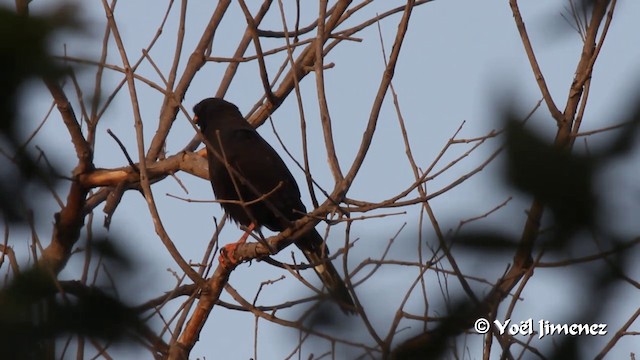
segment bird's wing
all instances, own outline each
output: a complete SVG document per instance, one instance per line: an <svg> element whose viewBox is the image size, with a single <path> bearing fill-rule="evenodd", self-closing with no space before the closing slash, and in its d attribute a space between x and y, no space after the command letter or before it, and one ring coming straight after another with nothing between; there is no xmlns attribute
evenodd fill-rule
<svg viewBox="0 0 640 360"><path fill-rule="evenodd" d="M234 129L228 138L231 142L224 145L225 152L231 166L235 168L244 179L262 195L269 194L267 200L279 210L289 220L299 219L306 210L300 199L300 191L294 178L282 159L274 149L252 128L248 129ZM251 194L250 198L256 198L255 194Z"/></svg>

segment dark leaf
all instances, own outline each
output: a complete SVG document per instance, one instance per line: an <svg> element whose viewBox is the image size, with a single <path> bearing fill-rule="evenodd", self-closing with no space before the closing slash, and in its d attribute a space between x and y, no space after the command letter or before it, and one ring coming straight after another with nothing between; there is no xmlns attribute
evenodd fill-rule
<svg viewBox="0 0 640 360"><path fill-rule="evenodd" d="M531 132L525 129L512 118L507 124L507 180L519 189L534 196L550 209L554 218L554 225L559 235L563 236L571 234L580 228L594 225L597 202L593 190L593 176L595 165L595 160L581 155L576 155L555 147L544 141Z"/></svg>

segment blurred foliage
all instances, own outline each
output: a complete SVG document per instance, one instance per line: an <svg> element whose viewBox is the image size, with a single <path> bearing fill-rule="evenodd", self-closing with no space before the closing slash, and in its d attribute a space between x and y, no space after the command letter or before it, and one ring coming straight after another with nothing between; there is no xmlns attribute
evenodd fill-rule
<svg viewBox="0 0 640 360"><path fill-rule="evenodd" d="M614 120L613 123L624 123L623 128L616 130L616 136L600 152L581 155L558 148L524 126L513 112L504 109L502 117L506 130L506 152L505 177L510 185L532 197L537 198L551 213L551 227L539 236L535 252L544 251L546 255L559 254L573 248L578 248L586 241L585 234L593 234L597 237L601 250L613 252L599 261L594 261L581 265L589 270L580 273L587 280L578 282L587 284L582 295L597 300L581 307L573 323L596 323L609 300L613 300L613 287L626 277L625 273L634 265L632 259L638 252L627 251L634 243L633 239L619 239L616 234L606 232L598 227L598 220L602 207L598 199L599 190L594 187L595 176L614 158L630 153L637 144L638 130L640 126L640 99L636 99L628 109L628 118ZM398 346L394 351L393 358L398 360L443 358L457 337L473 325L473 321L483 314L481 306L465 298L453 299L457 304L436 328L416 335ZM462 247L480 256L488 256L493 259L503 255L505 264L510 262L520 240L502 235L500 229L483 229L457 235L450 240L457 247ZM581 359L580 346L582 340L588 341L588 337L582 338L565 336L554 339L555 346L552 354L544 354L550 359ZM518 354L521 348L517 346L512 355Z"/></svg>
<svg viewBox="0 0 640 360"><path fill-rule="evenodd" d="M85 285L78 281L59 281L50 273L40 267L35 267L15 275L11 282L0 291L0 359L33 359L50 358L54 348L52 341L62 336L76 335L99 339L109 343L126 341L130 342L143 335L146 329L143 321L135 310L98 287ZM105 238L96 240L89 243L91 253L103 263L110 262L129 271L133 271L132 263L121 251ZM129 272L114 272L110 276L114 284L121 284L128 280Z"/></svg>
<svg viewBox="0 0 640 360"><path fill-rule="evenodd" d="M582 227L594 224L597 203L593 188L593 174L597 164L594 157L577 155L549 144L519 124L514 116L507 114L506 127L507 177L510 183L520 190L533 196L543 203L552 213L557 235L564 239Z"/></svg>
<svg viewBox="0 0 640 360"><path fill-rule="evenodd" d="M79 282L59 282L54 275L37 266L15 274L0 291L0 359L42 359L55 357L55 340L66 335L77 335L109 342L138 339L146 332L144 323L136 312L115 297L96 287L87 286ZM40 209L37 189L45 190L56 183L53 169L44 169L21 142L20 126L21 118L18 108L19 99L27 103L31 100L28 94L21 95L20 88L31 79L45 78L50 81L61 81L66 72L62 66L53 60L48 51L49 39L58 31L78 28L73 16L73 8L60 7L47 17L22 16L0 7L0 68L0 142L3 170L0 174L0 210L5 221L5 226L22 225L27 218L27 209L32 208L36 210ZM85 251L90 251L94 258L99 258L102 265L110 262L119 270L109 275L111 280L118 286L129 280L134 269L132 263L114 243L103 238L88 242ZM42 196L48 196L46 191L41 191Z"/></svg>
<svg viewBox="0 0 640 360"><path fill-rule="evenodd" d="M73 21L74 10L70 7L60 7L57 11L46 17L32 17L19 15L7 9L0 8L0 60L0 132L0 144L2 154L11 165L5 165L4 158L2 164L3 170L0 174L0 210L6 219L12 222L22 222L26 219L23 205L27 183L40 187L56 182L52 172L38 165L35 158L20 143L19 125L21 121L18 109L18 105L21 86L31 79L43 77L56 81L65 74L64 68L54 61L48 52L49 39L58 31L65 29L78 29L77 23ZM24 95L23 100L29 101L28 95Z"/></svg>

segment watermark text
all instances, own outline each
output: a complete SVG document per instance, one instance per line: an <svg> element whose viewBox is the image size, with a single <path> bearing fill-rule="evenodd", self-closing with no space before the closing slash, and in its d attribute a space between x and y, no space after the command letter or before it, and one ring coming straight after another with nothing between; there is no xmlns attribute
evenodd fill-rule
<svg viewBox="0 0 640 360"><path fill-rule="evenodd" d="M607 334L607 324L598 323L590 324L581 324L553 323L548 320L541 319L536 322L531 318L518 322L512 322L510 318L503 321L495 320L491 323L488 319L480 318L474 324L475 331L479 333L484 334L490 331L492 326L501 335L508 334L513 336L517 335L530 336L537 332L539 340L548 335L582 336L586 335L593 336L601 336Z"/></svg>

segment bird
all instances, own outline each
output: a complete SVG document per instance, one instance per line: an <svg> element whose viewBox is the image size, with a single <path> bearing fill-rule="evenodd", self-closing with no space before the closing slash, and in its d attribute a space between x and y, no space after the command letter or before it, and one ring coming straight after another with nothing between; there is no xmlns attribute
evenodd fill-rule
<svg viewBox="0 0 640 360"><path fill-rule="evenodd" d="M209 176L215 196L228 216L238 224L259 231L263 226L274 232L281 232L290 227L293 222L304 217L307 211L301 199L299 188L292 174L280 156L242 115L237 106L221 98L206 98L193 107L194 121L198 125L207 145L207 153ZM303 253L319 277L333 299L345 314L355 314L355 303L339 273L328 258L329 252L323 237L313 228L296 240L295 244Z"/></svg>

